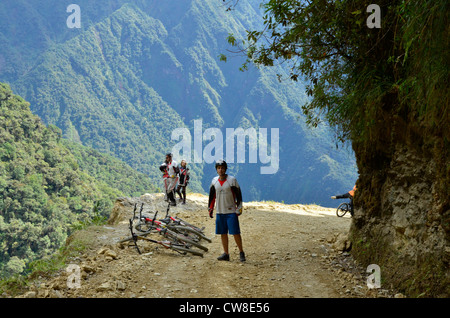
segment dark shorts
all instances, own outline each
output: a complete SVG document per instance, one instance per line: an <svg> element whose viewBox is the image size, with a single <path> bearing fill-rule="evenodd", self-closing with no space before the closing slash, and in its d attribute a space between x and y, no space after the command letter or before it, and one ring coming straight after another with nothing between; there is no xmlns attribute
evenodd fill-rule
<svg viewBox="0 0 450 318"><path fill-rule="evenodd" d="M228 214L216 214L216 234L228 234L228 233L232 235L240 234L240 229L238 217L236 213L232 213Z"/></svg>

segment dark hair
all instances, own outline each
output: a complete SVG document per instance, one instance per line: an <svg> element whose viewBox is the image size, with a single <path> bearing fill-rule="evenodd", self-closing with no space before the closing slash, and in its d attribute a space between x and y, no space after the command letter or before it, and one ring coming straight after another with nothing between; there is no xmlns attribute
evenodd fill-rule
<svg viewBox="0 0 450 318"><path fill-rule="evenodd" d="M227 163L223 160L222 159L218 160L215 164L216 171L219 166L224 166L226 170L227 168Z"/></svg>

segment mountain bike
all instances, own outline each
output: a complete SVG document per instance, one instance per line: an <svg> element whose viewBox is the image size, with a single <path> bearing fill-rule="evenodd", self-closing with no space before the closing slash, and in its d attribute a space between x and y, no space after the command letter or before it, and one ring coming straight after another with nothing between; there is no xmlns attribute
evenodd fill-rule
<svg viewBox="0 0 450 318"><path fill-rule="evenodd" d="M139 254L142 254L137 243L140 240L144 240L153 243L161 245L166 249L170 249L178 253L185 255L188 253L198 256L203 257L203 253L188 247L184 242L180 242L169 240L154 240L146 236L150 233L146 233L136 234L134 231L133 220L129 218L129 228L132 236L119 241L122 244L128 242L133 242L135 247Z"/></svg>
<svg viewBox="0 0 450 318"><path fill-rule="evenodd" d="M180 218L169 215L170 205L168 206L165 217L162 219L160 221L166 224L170 228L180 233L183 233L198 241L202 240L202 239L207 241L210 243L213 241L205 235L204 231L205 227L200 228Z"/></svg>
<svg viewBox="0 0 450 318"><path fill-rule="evenodd" d="M136 206L133 214L133 218L136 219L136 217L139 221L135 227L135 229L139 231L144 232L148 231L156 226L169 229L194 241L194 242L198 242L203 239L210 243L213 241L204 234L202 229L190 224L182 219L169 216L170 204L167 209L165 219L157 220L158 211L155 212L152 218L142 215L143 204L142 203L138 218L135 214ZM207 250L202 246L198 246L199 248Z"/></svg>
<svg viewBox="0 0 450 318"><path fill-rule="evenodd" d="M203 233L204 229L204 227L200 228L196 226L191 224L184 220L180 218L171 216L169 214L170 209L170 205L168 205L168 207L166 211L166 214L163 220L167 220L167 222L165 223L173 222L176 224L189 227L199 232Z"/></svg>
<svg viewBox="0 0 450 318"><path fill-rule="evenodd" d="M181 243L185 244L187 248L194 246L205 251L208 251L208 248L202 245L192 237L184 234L184 229L180 229L177 225L170 226L160 221L156 220L156 217L151 218L142 216L143 204L142 202L141 208L139 213L139 217L136 217L136 204L133 212L132 223L136 220L138 220L136 225L133 226L136 230L140 232L139 235L146 236L152 233L158 233L166 238L179 244ZM158 215L156 211L155 216Z"/></svg>
<svg viewBox="0 0 450 318"><path fill-rule="evenodd" d="M353 211L352 202L344 202L339 205L336 211L336 213L338 217L342 217L348 212L350 212L352 216L353 215Z"/></svg>

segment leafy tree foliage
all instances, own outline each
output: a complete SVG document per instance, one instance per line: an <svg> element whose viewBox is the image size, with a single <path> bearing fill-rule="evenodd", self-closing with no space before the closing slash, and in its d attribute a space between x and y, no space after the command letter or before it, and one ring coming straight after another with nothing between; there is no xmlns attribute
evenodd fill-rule
<svg viewBox="0 0 450 318"><path fill-rule="evenodd" d="M357 158L361 185L367 191L366 196L378 197L381 182L385 179L383 169L389 167L392 156L398 144L412 144L423 151L424 157L432 157L437 163L438 189L439 197L442 202L441 213L448 213L450 190L450 180L448 158L450 154L449 103L449 88L448 71L450 62L448 15L449 1L377 1L381 11L381 28L369 28L366 22L371 12L366 13L367 5L364 1L325 1L270 0L262 3L265 13L263 30L248 30L246 39L237 40L231 33L227 40L247 54L247 63L253 62L257 65L272 66L278 61L290 65L290 78L296 82L300 77L308 81L307 92L313 98L302 107L309 124L315 127L324 117L332 127L336 127L339 140L351 140ZM380 202L368 203L366 213L380 214Z"/></svg>
<svg viewBox="0 0 450 318"><path fill-rule="evenodd" d="M417 113L417 120L430 119L426 126L445 133L448 122L448 67L449 59L447 18L449 6L448 1L376 1L381 9L381 28L369 28L365 22L371 13L366 12L368 4L363 1L326 1L271 0L262 2L265 12L263 30L247 30L247 39L238 41L232 33L228 38L229 42L245 51L248 58L246 64L253 61L256 65L273 66L277 60L290 65L290 78L295 81L302 77L308 81L307 93L314 98L303 109L314 127L324 116L332 125L338 126L341 139L371 139L377 136L371 132L380 124L376 119L380 108L391 108L398 112L405 106L409 112ZM230 8L238 3L230 1Z"/></svg>
<svg viewBox="0 0 450 318"><path fill-rule="evenodd" d="M409 281L420 282L421 296L448 294L448 269L447 252L431 239L429 233L437 230L445 242L440 246L447 246L450 239L450 173L449 81L448 74L450 58L448 17L450 3L444 0L428 1L411 0L375 1L381 9L381 28L369 28L366 20L372 12L365 12L369 3L362 1L327 1L267 0L262 4L266 12L263 30L249 30L245 39L239 40L231 33L227 40L247 54L247 63L272 67L278 61L290 65L290 78L295 81L302 77L308 81L307 91L312 100L302 107L310 125L315 126L323 119L337 128L340 140L350 140L356 156L359 175L354 203L357 208L351 231L354 255L362 262L384 263L385 280L397 277L397 286L416 293ZM391 225L393 212L392 187L407 189L421 183L432 185L432 195L427 197L430 203L426 208L427 222L412 223L407 226L421 228L426 234L406 238L434 250L432 257L420 249L412 257L400 247L388 246L394 234L380 235L380 227ZM417 166L430 174L410 175L410 170L399 176L393 175L392 168L396 165ZM405 209L415 209L422 199L411 194ZM402 263L402 268L409 268L399 273L397 261ZM405 152L412 157L401 158ZM230 8L237 4L230 1Z"/></svg>

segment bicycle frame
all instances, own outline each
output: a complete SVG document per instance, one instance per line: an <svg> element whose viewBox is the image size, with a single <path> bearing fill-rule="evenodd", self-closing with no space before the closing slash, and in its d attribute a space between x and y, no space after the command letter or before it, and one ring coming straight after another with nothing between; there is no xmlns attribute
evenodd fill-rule
<svg viewBox="0 0 450 318"><path fill-rule="evenodd" d="M195 230L203 233L203 229L201 229L191 224L190 224L183 220L169 215L170 205L169 203L164 219L158 221L157 218L158 211L156 211L153 217L154 218L144 217L142 216L143 204L142 202L141 207L139 214L139 221L143 221L147 224L151 224L151 227L154 227L156 230L155 224L161 228L169 228L170 230L171 224L172 221L174 225L180 225L188 227L190 227ZM137 218L136 217L135 213L136 209L136 203L135 206L133 213L133 219Z"/></svg>
<svg viewBox="0 0 450 318"><path fill-rule="evenodd" d="M170 204L168 204L168 208L167 208L165 217L162 220L166 223L169 224L170 222L171 221L177 225L181 225L183 226L190 227L195 230L201 232L203 232L204 228L200 228L189 223L179 218L174 217L170 215L169 214L170 208ZM164 221L168 220L168 222L166 222Z"/></svg>
<svg viewBox="0 0 450 318"><path fill-rule="evenodd" d="M137 240L140 239L152 242L153 243L161 245L167 249L172 249L173 243L169 241L160 241L151 239L145 236L139 235L134 233L133 228L133 222L131 218L129 221L130 225L129 226L133 240L134 243L137 250L140 255L141 253L141 252L137 244ZM181 254L185 254L184 253L175 249L173 249L177 252Z"/></svg>
<svg viewBox="0 0 450 318"><path fill-rule="evenodd" d="M159 221L156 219L158 212L157 210L152 218L142 216L142 209L143 205L142 203L141 208L139 218L138 218L140 222L144 222L147 225L149 225L149 229L146 231L142 231L145 232L149 232L153 230L155 230L158 232L163 233L163 231L169 229L169 225L165 222ZM133 219L137 219L135 215L135 213L133 213Z"/></svg>

